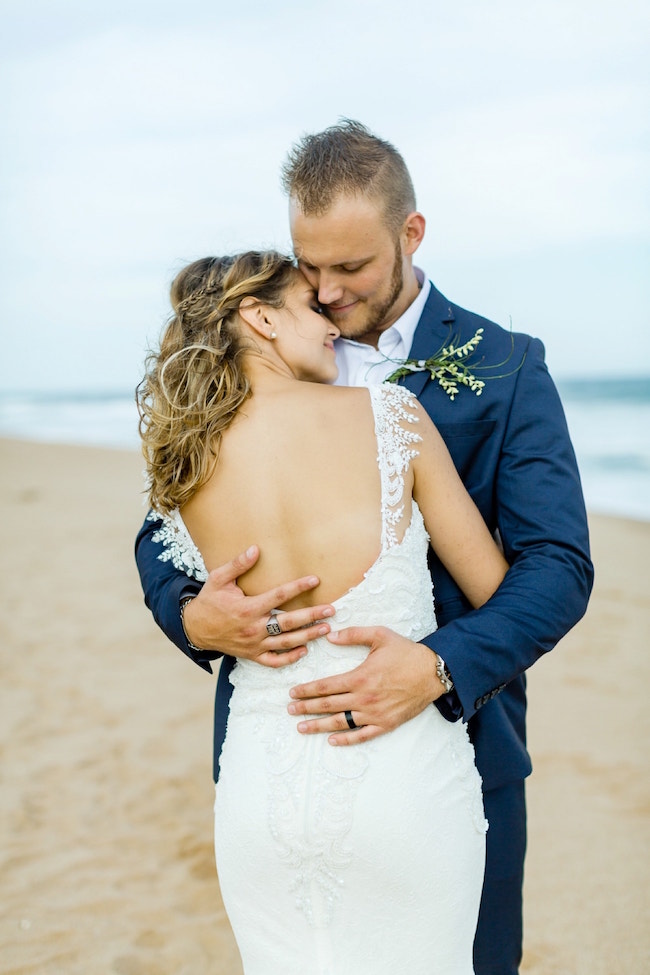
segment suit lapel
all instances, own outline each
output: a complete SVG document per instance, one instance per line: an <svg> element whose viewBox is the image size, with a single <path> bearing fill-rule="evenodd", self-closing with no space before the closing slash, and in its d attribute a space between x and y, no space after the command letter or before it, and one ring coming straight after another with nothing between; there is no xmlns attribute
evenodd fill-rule
<svg viewBox="0 0 650 975"><path fill-rule="evenodd" d="M432 284L431 289L415 332L412 347L409 354L409 358L420 359L427 359L433 355L448 342L452 334L455 318L453 310L449 302ZM429 371L423 371L410 374L399 381L418 397L419 397L426 384L432 380Z"/></svg>

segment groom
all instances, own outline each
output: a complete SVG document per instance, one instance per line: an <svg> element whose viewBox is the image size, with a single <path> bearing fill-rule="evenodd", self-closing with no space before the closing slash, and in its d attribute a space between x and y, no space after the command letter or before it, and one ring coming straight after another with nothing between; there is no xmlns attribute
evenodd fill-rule
<svg viewBox="0 0 650 975"><path fill-rule="evenodd" d="M404 381L433 418L467 487L490 529L500 538L511 569L496 595L480 610L473 609L432 552L430 557L439 630L417 645L379 626L340 632L337 643L366 643L374 652L354 671L293 689L289 711L303 716L301 733L325 733L347 747L393 729L434 702L446 718L467 720L482 778L489 829L485 883L474 949L476 975L516 975L521 957L523 865L526 841L524 779L532 769L525 745L525 670L556 643L585 612L592 582L585 511L575 459L557 393L544 364L544 350L539 340L511 333L451 303L411 263L424 234L425 220L417 211L411 179L399 152L356 122L346 121L301 141L291 153L282 173L290 201L291 232L298 263L344 338L338 341L339 383L367 385L384 380L395 367L395 360L426 359L451 342L461 346L483 329L473 361L485 386L480 396L462 386L453 400L427 371L412 372ZM235 582L258 558L256 546L213 573L203 587L158 558L160 550L152 538L158 523L146 520L136 542L136 556L147 603L164 632L199 665L211 670L210 661L225 653L218 681L215 717L215 778L226 723L230 687L227 676L237 656L257 659L262 665L281 666L296 660L302 645L323 630L323 606L280 615L281 635L267 636L269 611L318 583L314 578L293 581L258 597L245 597ZM445 836L432 836L430 841L444 847Z"/></svg>

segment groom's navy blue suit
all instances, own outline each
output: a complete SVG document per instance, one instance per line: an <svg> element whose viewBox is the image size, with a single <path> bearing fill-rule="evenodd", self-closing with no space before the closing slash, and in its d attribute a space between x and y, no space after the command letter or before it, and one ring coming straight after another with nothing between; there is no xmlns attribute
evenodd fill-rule
<svg viewBox="0 0 650 975"><path fill-rule="evenodd" d="M525 735L525 670L547 651L580 619L586 609L593 578L585 511L576 463L559 398L547 371L541 341L511 333L449 302L433 286L414 336L411 357L426 359L454 337L457 346L471 338L479 327L485 331L473 359L486 383L480 397L462 386L453 402L427 372L413 373L403 381L416 395L442 434L464 482L492 532L498 532L511 569L496 594L479 610L473 610L449 575L431 552L431 565L439 630L423 641L442 656L454 680L454 691L436 702L445 717L466 719L475 746L477 765L483 779L487 817L489 821L486 880L475 948L476 975L512 975L517 972L521 948L521 888L526 837L523 780L531 771ZM200 589L200 585L157 558L160 549L150 538L158 523L147 521L136 541L136 556L147 603L159 625L173 642L205 670L219 654L207 651L197 656L187 645L179 615L179 599ZM215 707L215 780L225 731L231 687L227 677L235 660L226 656L220 670Z"/></svg>

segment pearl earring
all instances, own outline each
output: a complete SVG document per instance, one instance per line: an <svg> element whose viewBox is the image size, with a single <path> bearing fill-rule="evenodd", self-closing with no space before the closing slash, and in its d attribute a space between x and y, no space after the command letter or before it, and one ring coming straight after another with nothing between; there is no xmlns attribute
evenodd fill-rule
<svg viewBox="0 0 650 975"><path fill-rule="evenodd" d="M277 338L277 333L273 331L272 331L269 336L270 340L273 340Z"/></svg>

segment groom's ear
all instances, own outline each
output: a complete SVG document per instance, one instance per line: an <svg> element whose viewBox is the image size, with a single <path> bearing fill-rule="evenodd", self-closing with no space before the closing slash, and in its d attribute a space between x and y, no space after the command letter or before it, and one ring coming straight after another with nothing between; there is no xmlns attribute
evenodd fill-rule
<svg viewBox="0 0 650 975"><path fill-rule="evenodd" d="M407 217L403 225L400 237L403 255L413 255L420 245L424 236L426 223L423 215L418 212L412 212Z"/></svg>
<svg viewBox="0 0 650 975"><path fill-rule="evenodd" d="M253 297L246 297L241 300L239 307L239 315L255 332L267 338L272 325L267 318L268 307Z"/></svg>

